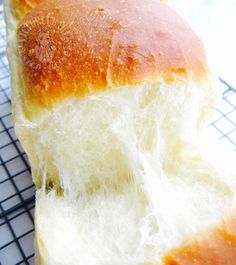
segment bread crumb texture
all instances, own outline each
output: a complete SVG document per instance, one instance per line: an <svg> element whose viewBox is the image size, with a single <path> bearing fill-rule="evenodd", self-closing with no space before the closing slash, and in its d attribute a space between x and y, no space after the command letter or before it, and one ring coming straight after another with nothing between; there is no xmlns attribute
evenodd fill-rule
<svg viewBox="0 0 236 265"><path fill-rule="evenodd" d="M45 110L43 115L32 121L27 120L15 128L29 157L34 178L40 189L37 193L36 225L39 253L46 260L43 264L54 264L135 265L147 262L162 263L163 257L172 249L182 245L195 235L219 224L231 211L234 206L236 185L235 171L229 172L224 168L233 170L233 165L221 168L220 159L214 160L215 146L205 153L208 142L200 146L198 136L201 126L208 120L214 100L205 93L213 94L215 87L201 87L179 83L174 86L161 83L146 84L109 91L105 91L82 98L71 98L65 100L51 110ZM40 243L41 241L46 247L46 253Z"/></svg>

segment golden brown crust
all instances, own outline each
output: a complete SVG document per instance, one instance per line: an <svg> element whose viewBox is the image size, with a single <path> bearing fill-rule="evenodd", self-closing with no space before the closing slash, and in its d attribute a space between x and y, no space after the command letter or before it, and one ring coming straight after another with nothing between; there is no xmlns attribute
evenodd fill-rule
<svg viewBox="0 0 236 265"><path fill-rule="evenodd" d="M164 265L231 265L236 264L236 217L232 217L217 228L207 231L196 238L195 240L183 247L181 247L172 251L165 257L164 261Z"/></svg>
<svg viewBox="0 0 236 265"><path fill-rule="evenodd" d="M15 17L19 20L23 17L37 5L41 3L46 0L12 0L12 9Z"/></svg>
<svg viewBox="0 0 236 265"><path fill-rule="evenodd" d="M20 53L23 64L23 73L26 84L26 97L43 105L50 106L59 99L72 95L82 95L99 90L103 90L110 87L136 84L148 81L161 79L166 81L185 80L192 80L197 82L205 79L208 73L203 45L190 28L171 8L157 0L131 0L127 1L121 0L94 0L82 2L77 0L60 0L56 1L47 1L37 7L23 19L18 30L18 38Z"/></svg>

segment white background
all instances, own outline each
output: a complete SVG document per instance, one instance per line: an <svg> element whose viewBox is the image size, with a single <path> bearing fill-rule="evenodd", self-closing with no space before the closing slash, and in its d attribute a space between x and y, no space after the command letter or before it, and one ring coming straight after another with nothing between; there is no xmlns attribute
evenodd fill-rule
<svg viewBox="0 0 236 265"><path fill-rule="evenodd" d="M210 65L215 73L227 81L236 88L236 0L172 0L172 5L190 24L202 39L206 47L208 59Z"/></svg>

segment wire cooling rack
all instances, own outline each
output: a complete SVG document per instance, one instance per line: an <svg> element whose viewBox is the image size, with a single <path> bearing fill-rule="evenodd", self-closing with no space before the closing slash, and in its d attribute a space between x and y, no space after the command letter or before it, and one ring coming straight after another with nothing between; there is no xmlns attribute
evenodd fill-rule
<svg viewBox="0 0 236 265"><path fill-rule="evenodd" d="M28 265L34 263L34 224L33 220L34 216L34 186L31 180L30 171L26 156L20 145L20 144L14 133L11 118L11 108L10 89L9 74L5 50L5 28L3 18L3 8L0 0L0 265L5 265L24 264ZM236 149L236 90L229 85L224 80L220 79L222 86L223 98L216 112L216 115L211 127L214 134L232 148Z"/></svg>

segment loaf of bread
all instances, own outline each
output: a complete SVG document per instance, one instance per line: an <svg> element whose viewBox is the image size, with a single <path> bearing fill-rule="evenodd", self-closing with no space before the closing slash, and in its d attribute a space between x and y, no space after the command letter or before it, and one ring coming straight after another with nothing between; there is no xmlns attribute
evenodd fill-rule
<svg viewBox="0 0 236 265"><path fill-rule="evenodd" d="M224 153L209 139L205 140L205 132L216 106L219 95L218 85L208 68L203 44L183 19L167 5L157 0L5 0L5 9L8 39L8 56L11 73L12 100L15 131L28 156L36 189L35 230L36 264L47 265L236 265L236 223L234 215L236 187L236 172L234 155Z"/></svg>

